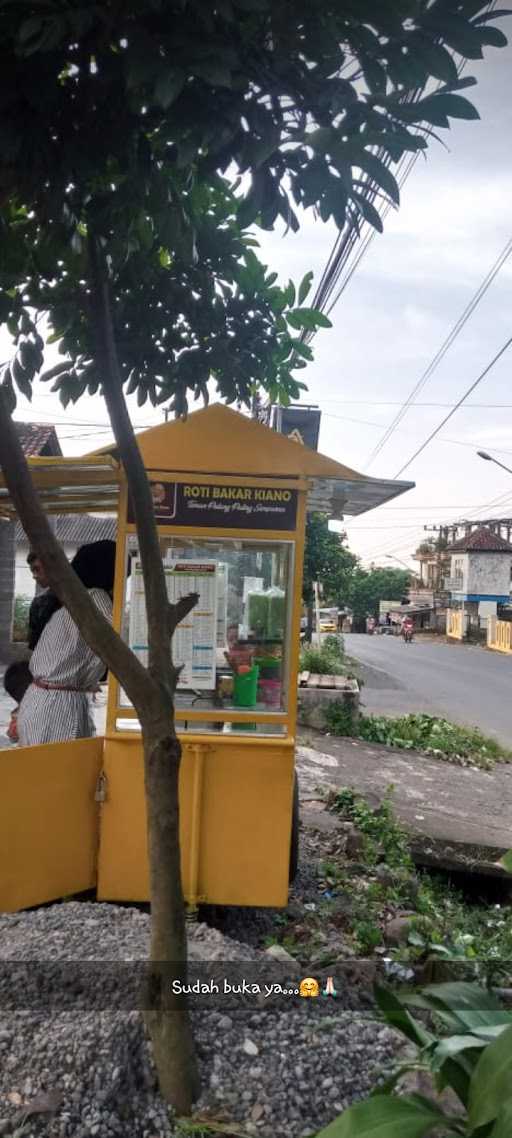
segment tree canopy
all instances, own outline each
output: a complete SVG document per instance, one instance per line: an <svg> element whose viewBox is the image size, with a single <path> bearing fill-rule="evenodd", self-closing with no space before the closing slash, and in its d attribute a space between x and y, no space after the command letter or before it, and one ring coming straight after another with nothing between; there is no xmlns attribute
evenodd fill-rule
<svg viewBox="0 0 512 1138"><path fill-rule="evenodd" d="M321 514L310 514L307 520L303 580L303 599L305 604L309 606L313 603L313 587L315 580L322 584L323 592L323 603L343 604L348 592L351 577L357 564L357 557L349 551L344 543L344 535L331 531L328 524L328 518Z"/></svg>
<svg viewBox="0 0 512 1138"><path fill-rule="evenodd" d="M489 4L475 0L329 0L318 9L313 0L157 0L113 0L87 5L81 0L21 0L0 2L0 148L0 315L18 342L17 359L5 380L13 401L16 386L29 396L31 381L42 362L42 344L27 311L45 312L68 365L56 380L64 404L102 388L90 330L91 282L89 236L95 234L108 272L119 363L125 390L137 393L138 404L174 401L175 412L185 414L190 398L205 396L208 377L216 378L222 398L249 402L255 384L264 383L273 398L298 397L296 372L311 356L299 333L328 321L305 306L310 279L299 290L281 289L257 261L245 230L252 223L271 229L278 218L296 230L301 209L314 207L324 221L358 226L363 219L381 229L378 201L399 202L398 184L390 168L407 152L426 148L433 128L447 128L452 118L477 118L477 110L460 92L475 80L459 78L452 52L479 60L486 45L503 46L506 36L490 23Z"/></svg>
<svg viewBox="0 0 512 1138"><path fill-rule="evenodd" d="M392 568L377 568L364 569L359 565L351 576L348 592L348 605L352 609L355 620L359 621L368 615L378 616L379 610L379 601L400 601L406 593L410 582L411 574L404 570Z"/></svg>
<svg viewBox="0 0 512 1138"><path fill-rule="evenodd" d="M323 603L350 608L357 622L369 614L378 616L379 604L381 600L400 601L407 591L410 583L411 573L395 568L363 567L355 554L350 551L345 543L346 535L330 531L327 516L313 513L307 519L303 582L303 601L309 607L313 602L313 585L316 580L323 586Z"/></svg>

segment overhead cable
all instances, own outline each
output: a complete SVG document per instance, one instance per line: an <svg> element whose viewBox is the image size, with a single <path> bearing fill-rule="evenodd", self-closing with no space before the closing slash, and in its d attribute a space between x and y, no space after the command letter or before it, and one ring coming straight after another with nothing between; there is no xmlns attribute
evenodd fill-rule
<svg viewBox="0 0 512 1138"><path fill-rule="evenodd" d="M455 405L434 430L395 475L395 478L399 478L412 463L426 448L439 432L452 417L469 396L490 372L495 365L508 349L512 343L512 337L511 335L498 352L483 371Z"/></svg>
<svg viewBox="0 0 512 1138"><path fill-rule="evenodd" d="M454 325L426 369L422 374L399 411L374 448L367 462L366 467L370 466L388 441L409 409L414 405L416 395L420 392L433 374L473 313L485 295L502 267L512 252L512 238L509 239L501 252L463 312Z"/></svg>

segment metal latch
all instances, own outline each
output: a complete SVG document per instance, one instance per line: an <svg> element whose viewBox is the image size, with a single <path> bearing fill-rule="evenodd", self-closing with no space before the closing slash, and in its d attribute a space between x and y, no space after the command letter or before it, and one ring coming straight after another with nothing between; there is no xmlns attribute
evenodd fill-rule
<svg viewBox="0 0 512 1138"><path fill-rule="evenodd" d="M95 794L95 801L98 803L105 803L107 796L108 781L105 773L101 772L96 783Z"/></svg>

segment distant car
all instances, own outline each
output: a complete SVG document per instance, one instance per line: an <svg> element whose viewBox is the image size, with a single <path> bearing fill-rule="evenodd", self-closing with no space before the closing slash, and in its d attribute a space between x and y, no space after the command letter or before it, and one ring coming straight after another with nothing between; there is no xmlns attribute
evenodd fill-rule
<svg viewBox="0 0 512 1138"><path fill-rule="evenodd" d="M335 621L331 618L320 618L320 633L337 633L337 627Z"/></svg>

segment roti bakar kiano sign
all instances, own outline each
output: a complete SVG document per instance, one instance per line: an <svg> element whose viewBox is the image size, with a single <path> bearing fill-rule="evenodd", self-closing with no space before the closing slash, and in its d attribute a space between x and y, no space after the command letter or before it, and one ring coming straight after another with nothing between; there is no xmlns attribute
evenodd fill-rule
<svg viewBox="0 0 512 1138"><path fill-rule="evenodd" d="M297 503L297 490L277 487L242 485L235 483L223 485L188 482L152 482L151 487L157 523L167 525L240 529L289 531L296 529ZM135 521L133 506L130 501L128 509L128 523Z"/></svg>

